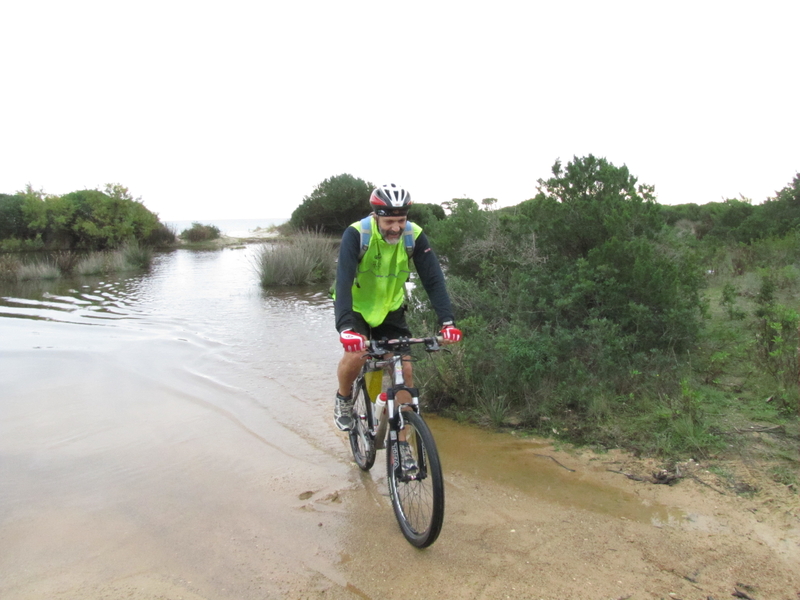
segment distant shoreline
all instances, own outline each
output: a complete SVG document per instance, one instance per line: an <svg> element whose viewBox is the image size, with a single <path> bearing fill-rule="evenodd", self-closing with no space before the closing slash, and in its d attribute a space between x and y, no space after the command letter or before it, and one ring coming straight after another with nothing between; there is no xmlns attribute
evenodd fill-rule
<svg viewBox="0 0 800 600"><path fill-rule="evenodd" d="M244 238L261 237L260 233L253 234L258 229L263 230L280 225L288 221L290 218L253 218L251 219L205 219L177 220L163 220L164 224L174 228L177 234L191 227L193 223L216 226L220 231L223 236L235 238Z"/></svg>

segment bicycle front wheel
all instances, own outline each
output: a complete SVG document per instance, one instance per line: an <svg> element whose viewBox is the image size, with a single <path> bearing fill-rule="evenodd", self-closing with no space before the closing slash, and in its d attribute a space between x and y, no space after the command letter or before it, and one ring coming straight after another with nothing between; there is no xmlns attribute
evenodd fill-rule
<svg viewBox="0 0 800 600"><path fill-rule="evenodd" d="M399 461L399 450L397 440L391 441L387 449L387 479L394 512L404 536L413 545L419 548L425 548L434 543L441 531L444 515L444 488L441 464L431 431L423 419L417 413L408 411L402 414L406 423L406 438L418 469L410 474L404 473Z"/></svg>
<svg viewBox="0 0 800 600"><path fill-rule="evenodd" d="M363 379L360 379L355 387L353 394L353 416L354 424L349 433L350 446L356 463L362 470L367 471L373 466L376 455L376 450L374 440L371 434L369 425L372 408Z"/></svg>

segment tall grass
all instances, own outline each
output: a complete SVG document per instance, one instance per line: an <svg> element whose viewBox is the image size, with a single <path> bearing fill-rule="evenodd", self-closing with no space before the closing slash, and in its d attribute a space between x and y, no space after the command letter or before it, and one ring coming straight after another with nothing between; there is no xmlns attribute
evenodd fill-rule
<svg viewBox="0 0 800 600"><path fill-rule="evenodd" d="M255 267L262 287L307 285L315 283L327 283L332 281L335 268L336 240L328 237L319 232L305 231L294 236L284 243L278 244L266 244L262 246L255 259Z"/></svg>
<svg viewBox="0 0 800 600"><path fill-rule="evenodd" d="M60 277L61 273L55 263L48 259L42 261L25 264L21 264L16 272L16 276L17 280L45 279L56 279Z"/></svg>
<svg viewBox="0 0 800 600"><path fill-rule="evenodd" d="M9 254L0 254L0 280L15 280L17 277L17 272L21 264L20 260L16 257Z"/></svg>
<svg viewBox="0 0 800 600"><path fill-rule="evenodd" d="M75 268L75 273L79 275L86 276L100 275L117 272L122 272L136 269L126 262L125 256L122 250L109 252L101 252L91 253L78 262Z"/></svg>
<svg viewBox="0 0 800 600"><path fill-rule="evenodd" d="M152 263L153 253L152 249L148 246L143 245L135 241L129 241L123 245L120 250L123 257L124 263L128 270L136 270L149 268L150 264Z"/></svg>
<svg viewBox="0 0 800 600"><path fill-rule="evenodd" d="M56 279L63 276L73 275L90 276L141 270L148 268L152 261L152 249L136 242L128 242L117 250L84 254L68 251L63 251L48 255L38 255L31 258L22 258L8 254L0 254L0 279L15 281L41 279Z"/></svg>

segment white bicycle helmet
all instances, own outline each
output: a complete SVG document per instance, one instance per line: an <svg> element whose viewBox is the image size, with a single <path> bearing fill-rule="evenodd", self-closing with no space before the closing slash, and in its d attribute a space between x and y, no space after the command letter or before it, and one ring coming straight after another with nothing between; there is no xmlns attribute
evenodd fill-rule
<svg viewBox="0 0 800 600"><path fill-rule="evenodd" d="M409 208L412 203L410 195L406 190L395 184L386 184L376 188L372 193L370 199L370 203L376 215L381 216L406 216Z"/></svg>

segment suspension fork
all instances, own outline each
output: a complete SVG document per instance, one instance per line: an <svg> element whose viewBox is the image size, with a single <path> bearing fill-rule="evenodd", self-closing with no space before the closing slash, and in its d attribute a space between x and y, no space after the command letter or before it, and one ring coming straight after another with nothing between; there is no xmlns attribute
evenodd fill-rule
<svg viewBox="0 0 800 600"><path fill-rule="evenodd" d="M406 438L403 433L405 426L404 420L402 416L403 410L397 410L396 398L398 393L403 392L408 393L411 398L411 402L403 405L416 412L419 413L419 393L417 388L406 386L403 370L403 361L402 354L391 358L392 366L392 377L393 385L387 391L387 415L389 422L393 425L390 429L390 439L393 441L398 438L402 441Z"/></svg>

